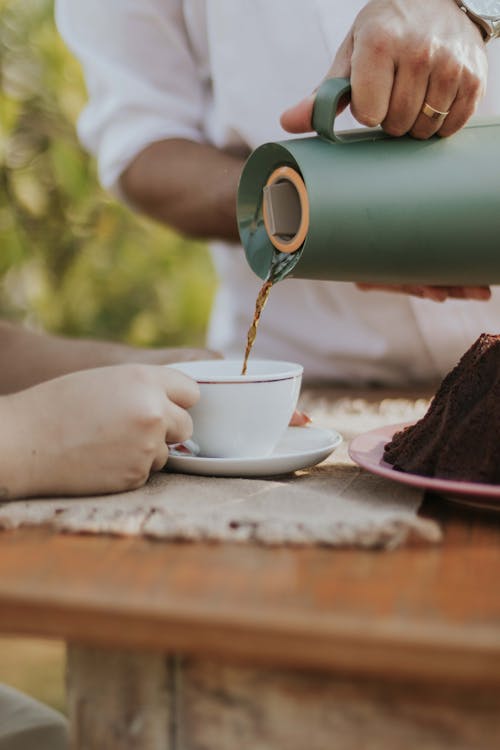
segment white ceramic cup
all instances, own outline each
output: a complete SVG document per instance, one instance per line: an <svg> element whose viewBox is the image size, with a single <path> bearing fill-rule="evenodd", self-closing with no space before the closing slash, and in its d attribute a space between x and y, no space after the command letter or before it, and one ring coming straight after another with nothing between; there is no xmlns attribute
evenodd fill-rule
<svg viewBox="0 0 500 750"><path fill-rule="evenodd" d="M194 424L193 440L200 448L200 455L221 458L240 458L263 457L270 455L285 432L296 406L300 390L303 369L301 365L288 362L259 360L250 360L247 375L241 376L242 360L209 360L178 363L170 365L196 380L200 388L200 398L196 405L189 410Z"/></svg>

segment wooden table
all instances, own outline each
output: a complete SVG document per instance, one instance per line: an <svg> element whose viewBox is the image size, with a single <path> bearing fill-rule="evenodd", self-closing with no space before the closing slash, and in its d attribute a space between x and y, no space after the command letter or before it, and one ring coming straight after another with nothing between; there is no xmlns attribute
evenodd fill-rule
<svg viewBox="0 0 500 750"><path fill-rule="evenodd" d="M286 548L272 549L248 545L167 544L143 539L61 535L43 529L3 532L0 536L0 629L1 633L61 638L68 642L68 694L73 747L79 750L306 750L492 750L500 745L500 517L463 511L436 498L428 498L421 512L442 522L445 537L442 546L408 547L391 552Z"/></svg>

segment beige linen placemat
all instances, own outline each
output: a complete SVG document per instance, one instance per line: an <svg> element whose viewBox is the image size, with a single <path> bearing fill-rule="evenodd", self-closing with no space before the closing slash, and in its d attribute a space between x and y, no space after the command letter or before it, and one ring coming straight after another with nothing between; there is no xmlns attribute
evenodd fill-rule
<svg viewBox="0 0 500 750"><path fill-rule="evenodd" d="M139 535L172 540L207 540L287 544L376 547L394 548L411 537L430 542L440 541L440 529L434 522L417 516L422 497L422 492L367 473L355 466L347 456L347 443L353 436L382 425L416 419L425 412L428 402L425 398L383 398L382 391L355 398L341 391L316 391L305 393L301 404L313 417L318 426L335 428L344 436L344 443L320 466L283 477L255 479L202 477L168 473L155 474L144 488L131 492L102 497L41 499L4 503L0 508L0 528L14 528L24 525L47 525L62 531L98 534Z"/></svg>

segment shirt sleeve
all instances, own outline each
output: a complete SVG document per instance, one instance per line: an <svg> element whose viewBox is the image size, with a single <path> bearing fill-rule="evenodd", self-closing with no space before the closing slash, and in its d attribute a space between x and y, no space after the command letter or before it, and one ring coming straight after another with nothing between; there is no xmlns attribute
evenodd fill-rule
<svg viewBox="0 0 500 750"><path fill-rule="evenodd" d="M191 50L185 26L181 0L72 0L56 0L56 22L63 38L82 64L89 97L88 103L79 120L78 132L83 145L97 157L101 182L107 188L119 194L118 179L137 154L153 142L169 138L184 138L201 142L203 138L204 85Z"/></svg>

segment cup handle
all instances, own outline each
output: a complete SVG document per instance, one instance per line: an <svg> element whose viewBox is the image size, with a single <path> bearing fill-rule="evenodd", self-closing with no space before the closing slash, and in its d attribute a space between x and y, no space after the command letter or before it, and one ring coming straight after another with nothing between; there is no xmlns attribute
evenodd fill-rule
<svg viewBox="0 0 500 750"><path fill-rule="evenodd" d="M312 122L314 130L322 137L333 142L344 142L343 138L335 133L335 121L337 114L338 105L342 97L346 95L350 95L351 89L350 79L346 78L331 78L324 81L320 86L317 92L314 106Z"/></svg>

